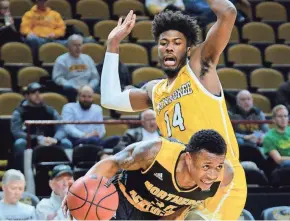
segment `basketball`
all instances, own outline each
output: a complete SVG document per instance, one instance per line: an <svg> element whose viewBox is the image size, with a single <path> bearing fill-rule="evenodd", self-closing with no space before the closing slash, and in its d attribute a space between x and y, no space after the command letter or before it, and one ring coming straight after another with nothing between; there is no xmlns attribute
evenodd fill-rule
<svg viewBox="0 0 290 221"><path fill-rule="evenodd" d="M114 216L119 204L119 199L118 194L114 185L112 184L107 184L108 180L104 177L100 176L85 176L87 177L82 177L75 181L68 191L67 201L67 205L70 212L73 217L78 220L110 220Z"/></svg>

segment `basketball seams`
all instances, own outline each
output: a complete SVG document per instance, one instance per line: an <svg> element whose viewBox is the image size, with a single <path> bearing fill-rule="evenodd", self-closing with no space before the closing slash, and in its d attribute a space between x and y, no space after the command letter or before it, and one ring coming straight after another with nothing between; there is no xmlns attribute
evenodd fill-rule
<svg viewBox="0 0 290 221"><path fill-rule="evenodd" d="M102 182L103 178L102 176L101 179L97 188L93 197L92 202L90 202L90 207L89 207L84 219L86 220L87 217L90 210L92 206L98 191ZM100 220L98 214L96 214L98 220Z"/></svg>
<svg viewBox="0 0 290 221"><path fill-rule="evenodd" d="M117 192L116 189L115 191L108 195L104 197L100 200L96 206L98 207L99 205L101 207L99 204L105 199L111 196ZM112 210L112 211L114 210L106 208L104 209ZM114 211L116 211L115 209Z"/></svg>
<svg viewBox="0 0 290 221"><path fill-rule="evenodd" d="M82 208L88 201L87 202L88 196L88 190L84 181L83 182L86 192L86 199L82 199L84 198L78 196L69 190L68 189L69 193L70 193L76 197L83 200L84 202L81 206L73 209L70 209L70 211L72 211Z"/></svg>

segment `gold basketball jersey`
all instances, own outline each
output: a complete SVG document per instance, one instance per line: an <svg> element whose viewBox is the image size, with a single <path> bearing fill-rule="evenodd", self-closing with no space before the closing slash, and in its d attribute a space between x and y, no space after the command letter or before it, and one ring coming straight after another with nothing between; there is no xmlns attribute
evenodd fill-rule
<svg viewBox="0 0 290 221"><path fill-rule="evenodd" d="M188 65L185 65L180 71L174 82L168 87L168 80L164 79L155 86L153 92L153 105L154 109L157 114L156 118L159 129L164 137L173 137L187 144L192 135L198 131L204 129L214 129L223 136L227 144L227 159L233 159L237 160L239 157L239 153L237 141L229 118L223 92L220 97L213 95L205 89Z"/></svg>

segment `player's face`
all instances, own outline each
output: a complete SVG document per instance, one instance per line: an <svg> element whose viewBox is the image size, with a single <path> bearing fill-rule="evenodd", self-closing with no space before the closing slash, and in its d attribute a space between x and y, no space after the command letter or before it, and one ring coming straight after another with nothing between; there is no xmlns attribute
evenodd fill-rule
<svg viewBox="0 0 290 221"><path fill-rule="evenodd" d="M87 90L86 91L82 91L79 96L79 102L82 108L86 110L90 108L93 102L93 91Z"/></svg>
<svg viewBox="0 0 290 221"><path fill-rule="evenodd" d="M68 188L69 188L69 184L73 182L73 177L69 174L64 174L62 175L57 177L50 181L50 186L53 192L57 195L61 197L64 197Z"/></svg>
<svg viewBox="0 0 290 221"><path fill-rule="evenodd" d="M16 204L21 198L24 191L25 186L25 182L20 180L16 181L11 181L7 184L3 185L4 194L4 198L7 203L12 204Z"/></svg>
<svg viewBox="0 0 290 221"><path fill-rule="evenodd" d="M158 45L158 56L159 62L162 68L165 72L169 78L173 78L177 75L179 71L186 63L186 59L189 53L190 48L188 47L187 46L187 42L185 37L181 32L174 30L171 30L164 32L159 36Z"/></svg>
<svg viewBox="0 0 290 221"><path fill-rule="evenodd" d="M41 103L42 101L40 94L40 93L39 91L35 91L35 92L29 94L28 97L29 102L31 102L31 103L36 105Z"/></svg>
<svg viewBox="0 0 290 221"><path fill-rule="evenodd" d="M288 126L288 111L284 108L280 109L276 112L274 119L273 117L273 119L274 123L278 126L277 127L283 130Z"/></svg>
<svg viewBox="0 0 290 221"><path fill-rule="evenodd" d="M82 40L78 39L80 40L72 40L68 46L70 54L71 54L71 56L75 57L79 57L79 56L81 53Z"/></svg>
<svg viewBox="0 0 290 221"><path fill-rule="evenodd" d="M202 190L206 190L210 189L211 185L221 177L223 171L222 169L224 164L225 156L226 155L218 155L211 153L208 152L204 150L202 150L198 153L193 155L194 154L186 154L188 155L186 156L191 158L191 164L188 165L190 174L191 174L192 178L195 182Z"/></svg>

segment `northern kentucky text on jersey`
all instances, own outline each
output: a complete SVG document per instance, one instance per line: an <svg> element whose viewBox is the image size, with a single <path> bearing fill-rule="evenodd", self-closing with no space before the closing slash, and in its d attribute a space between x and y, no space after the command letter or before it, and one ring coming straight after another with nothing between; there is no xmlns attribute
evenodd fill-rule
<svg viewBox="0 0 290 221"><path fill-rule="evenodd" d="M136 205L137 203L139 207L141 207L143 211L146 211L154 214L158 216L165 216L170 215L174 213L178 207L183 206L189 206L192 208L194 208L201 204L204 201L197 201L181 197L167 192L162 190L154 185L148 181L147 182L146 180L145 185L147 189L150 193L151 195L155 196L155 202L153 201L149 202L141 197L135 190L131 190L130 192L130 196ZM166 207L165 204L161 201L166 201L172 203L172 205L167 205Z"/></svg>
<svg viewBox="0 0 290 221"><path fill-rule="evenodd" d="M168 96L163 99L157 104L157 108L158 114L161 113L159 112L174 101L182 97L193 93L193 90L192 90L190 81L187 82L177 89L169 96Z"/></svg>

